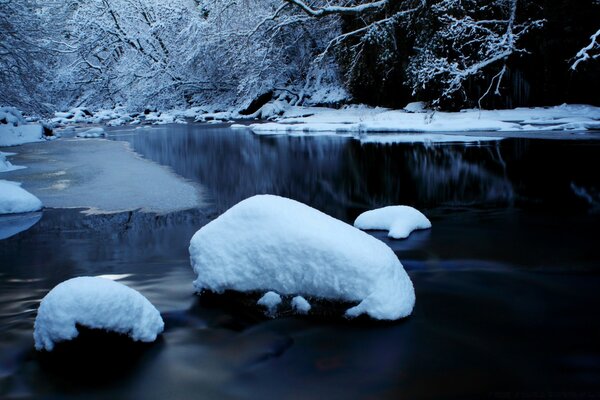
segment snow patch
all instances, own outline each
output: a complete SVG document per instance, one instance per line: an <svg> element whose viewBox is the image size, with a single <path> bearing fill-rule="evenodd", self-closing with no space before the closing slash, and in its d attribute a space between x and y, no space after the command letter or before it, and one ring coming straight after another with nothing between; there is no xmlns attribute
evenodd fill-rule
<svg viewBox="0 0 600 400"><path fill-rule="evenodd" d="M44 140L43 133L43 127L39 124L29 124L14 126L11 124L0 124L0 147L5 146L12 146L35 142L40 142Z"/></svg>
<svg viewBox="0 0 600 400"><path fill-rule="evenodd" d="M420 113L427 112L426 105L424 102L411 102L406 105L403 109L405 111L411 113Z"/></svg>
<svg viewBox="0 0 600 400"><path fill-rule="evenodd" d="M95 138L104 137L107 135L106 134L104 129L100 127L96 127L82 132L78 132L75 136L82 138Z"/></svg>
<svg viewBox="0 0 600 400"><path fill-rule="evenodd" d="M423 103L411 103L403 110L393 110L382 108L373 108L362 106L345 107L339 110L319 107L293 107L287 110L274 123L249 125L256 134L279 133L349 132L357 137L364 136L368 137L373 133L438 133L420 140L416 135L410 141L471 141L470 137L448 137L453 132L525 132L554 130L563 131L586 131L600 129L600 107L581 105L566 105L542 108L520 108L509 110L463 110L459 112L451 112L425 111ZM400 138L395 142L406 141L406 138ZM372 143L381 137L370 139ZM392 144L392 139L383 139ZM480 140L491 140L488 136Z"/></svg>
<svg viewBox="0 0 600 400"><path fill-rule="evenodd" d="M93 329L101 329L129 335L134 341L152 342L164 330L164 324L159 312L145 297L135 290L115 281L98 277L78 277L63 282L55 287L42 299L34 325L34 337L36 349L51 351L57 342L72 340L78 336L77 324Z"/></svg>
<svg viewBox="0 0 600 400"><path fill-rule="evenodd" d="M272 291L269 291L262 296L257 302L257 304L262 306L267 309L268 314L273 315L276 311L278 306L281 304L282 300L280 295Z"/></svg>
<svg viewBox="0 0 600 400"><path fill-rule="evenodd" d="M23 213L37 211L42 208L42 203L38 198L21 187L20 183L3 180L0 180L0 214L4 214Z"/></svg>
<svg viewBox="0 0 600 400"><path fill-rule="evenodd" d="M427 217L419 211L412 207L408 206L389 206L378 209L367 211L358 216L354 223L354 227L364 230L389 230L388 237L396 239L403 239L408 237L412 231L419 229L427 229L432 227L431 223Z"/></svg>
<svg viewBox="0 0 600 400"><path fill-rule="evenodd" d="M291 302L292 308L296 313L301 314L306 314L310 311L311 307L310 303L303 297L301 296L295 296L292 300Z"/></svg>
<svg viewBox="0 0 600 400"><path fill-rule="evenodd" d="M393 251L382 242L351 226L297 201L272 195L258 195L242 201L202 228L193 236L189 248L192 267L197 276L194 285L198 292L205 290L221 292L229 289L244 292L262 290L271 290L284 295L305 295L360 303L346 311L348 318L366 314L376 319L392 320L407 316L412 312L415 300L413 284Z"/></svg>

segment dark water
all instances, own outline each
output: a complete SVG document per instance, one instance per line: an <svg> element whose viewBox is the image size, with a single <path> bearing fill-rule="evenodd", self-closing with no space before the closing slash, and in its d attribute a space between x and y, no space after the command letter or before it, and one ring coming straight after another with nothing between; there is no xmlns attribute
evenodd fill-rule
<svg viewBox="0 0 600 400"><path fill-rule="evenodd" d="M508 139L479 146L367 145L340 137L261 137L224 128L193 125L114 132L112 138L131 142L137 152L208 188L212 206L163 216L135 213L87 217L74 210L45 210L41 221L29 230L0 242L0 397L156 398L341 399L355 398L600 399L600 259L598 255L600 211L600 142ZM384 233L373 233L394 249L410 275L418 296L413 316L397 323L385 324L290 317L269 320L234 299L194 297L187 248L191 235L202 225L241 199L257 193L272 193L294 198L348 222L365 209L396 203L409 204L424 210L433 222L433 230L417 232L405 241L388 241ZM148 346L134 346L115 337L97 337L93 332L49 355L33 351L32 328L38 302L54 285L75 275L130 274L121 281L144 293L161 311L167 327L159 342Z"/></svg>

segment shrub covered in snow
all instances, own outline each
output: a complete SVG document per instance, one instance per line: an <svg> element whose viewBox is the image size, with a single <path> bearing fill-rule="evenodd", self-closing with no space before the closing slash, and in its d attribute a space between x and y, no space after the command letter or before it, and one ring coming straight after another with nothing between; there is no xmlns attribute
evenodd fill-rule
<svg viewBox="0 0 600 400"><path fill-rule="evenodd" d="M66 281L58 285L47 294L41 302L35 322L34 331L35 346L37 350L52 350L57 342L75 339L78 335L77 324L94 329L101 329L129 335L134 341L151 342L164 330L164 324L159 312L145 297L138 292L122 284L108 279L97 277L78 277Z"/></svg>
<svg viewBox="0 0 600 400"><path fill-rule="evenodd" d="M25 119L22 114L21 111L14 107L8 107L0 107L0 124L8 124L16 126L26 123Z"/></svg>
<svg viewBox="0 0 600 400"><path fill-rule="evenodd" d="M408 237L412 231L419 229L427 229L432 227L431 223L427 217L419 211L409 206L389 206L373 210L367 211L358 216L354 223L354 227L365 230L389 230L388 236L395 239L402 239Z"/></svg>
<svg viewBox="0 0 600 400"><path fill-rule="evenodd" d="M409 315L412 311L415 300L414 288L410 279L392 250L382 242L351 226L310 207L296 201L272 195L258 195L242 201L202 228L193 236L190 246L191 263L195 272L198 276L194 283L196 291L210 290L218 293L228 289L240 291L266 291L271 290L284 295L303 295L360 303L346 311L346 315L352 318L364 313L376 319L391 320Z"/></svg>
<svg viewBox="0 0 600 400"><path fill-rule="evenodd" d="M20 187L20 183L3 180L0 180L0 214L4 214L21 213L37 211L42 208L42 203L37 197Z"/></svg>

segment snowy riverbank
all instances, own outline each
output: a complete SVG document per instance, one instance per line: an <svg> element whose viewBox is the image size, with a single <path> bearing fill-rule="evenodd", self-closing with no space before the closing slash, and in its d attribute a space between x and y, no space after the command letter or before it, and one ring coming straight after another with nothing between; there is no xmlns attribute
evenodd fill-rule
<svg viewBox="0 0 600 400"><path fill-rule="evenodd" d="M567 105L539 108L521 108L509 110L463 110L459 112L446 112L430 111L410 104L407 110L393 110L382 108L373 108L361 106L349 107L338 110L323 108L290 108L272 123L250 125L253 132L260 134L332 132L343 133L425 133L470 132L525 132L548 131L577 131L600 130L600 108L586 105Z"/></svg>
<svg viewBox="0 0 600 400"><path fill-rule="evenodd" d="M279 135L283 134L302 135L310 134L343 135L355 137L366 143L427 142L474 142L498 140L508 136L529 137L533 134L542 138L565 138L565 135L591 133L600 131L600 107L585 105L563 105L551 107L521 108L506 110L485 110L471 109L458 112L446 112L427 110L422 103L411 103L401 110L355 105L351 105L338 109L319 107L306 107L290 106L287 102L275 101L264 105L251 115L243 115L235 110L222 111L203 107L165 111L149 110L138 113L131 113L122 108L92 112L87 108L74 108L66 112L57 112L49 122L55 126L98 124L109 126L136 125L149 125L196 122L205 123L228 123L250 121L254 123L232 124L233 128L250 129L253 133L263 135Z"/></svg>

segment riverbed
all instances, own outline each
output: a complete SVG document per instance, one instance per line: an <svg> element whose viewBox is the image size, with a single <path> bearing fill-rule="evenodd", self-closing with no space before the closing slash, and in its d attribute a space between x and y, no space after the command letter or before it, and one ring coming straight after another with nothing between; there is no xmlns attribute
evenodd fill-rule
<svg viewBox="0 0 600 400"><path fill-rule="evenodd" d="M375 144L336 136L259 136L223 125L188 124L108 131L108 138L120 146L125 143L146 161L163 167L202 194L191 209L143 209L141 202L125 212L89 214L73 208L45 208L39 221L29 229L0 242L0 398L85 398L328 399L370 398L449 399L600 398L600 258L598 254L600 211L600 141L594 139L507 138L497 141L440 144L422 143ZM370 232L393 248L414 283L417 299L413 315L397 323L352 322L339 317L306 318L287 315L272 320L236 298L195 296L187 247L193 232L239 201L260 192L293 198L349 223L363 210L393 204L407 204L419 208L432 220L432 230L416 232L403 241L388 240L384 232ZM167 327L157 344L131 347L116 338L99 338L91 334L54 356L37 353L33 347L32 328L39 300L62 280L81 275L108 276L139 290L160 310ZM9 149L20 154L10 160L17 165L27 165L33 153L27 146L44 147L42 143ZM119 164L122 177L127 177L127 166ZM52 156L60 159L60 148Z"/></svg>

